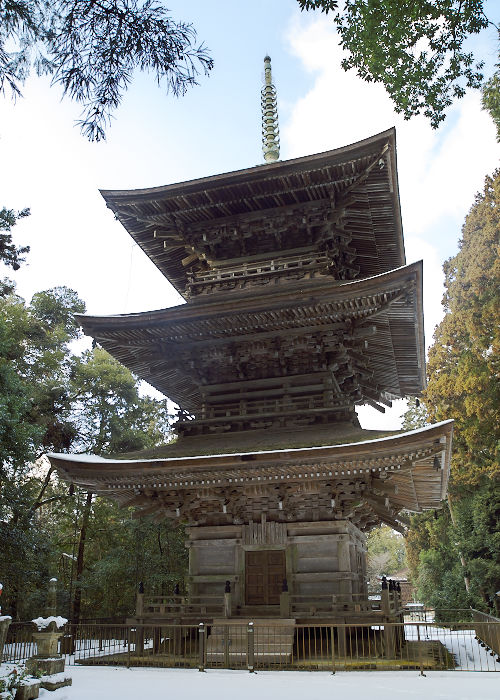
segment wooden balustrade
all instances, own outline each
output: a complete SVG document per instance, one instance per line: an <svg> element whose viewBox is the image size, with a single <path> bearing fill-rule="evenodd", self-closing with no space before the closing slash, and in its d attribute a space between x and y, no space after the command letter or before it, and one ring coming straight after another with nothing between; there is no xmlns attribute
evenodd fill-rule
<svg viewBox="0 0 500 700"><path fill-rule="evenodd" d="M179 595L145 595L138 592L136 606L136 617L145 619L150 618L158 618L203 617L224 614L227 607L227 602L224 595L187 596Z"/></svg>

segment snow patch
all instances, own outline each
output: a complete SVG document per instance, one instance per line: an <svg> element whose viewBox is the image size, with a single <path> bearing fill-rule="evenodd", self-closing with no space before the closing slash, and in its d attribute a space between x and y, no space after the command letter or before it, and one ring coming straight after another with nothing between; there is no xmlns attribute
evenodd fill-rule
<svg viewBox="0 0 500 700"><path fill-rule="evenodd" d="M45 629L54 621L58 629L64 626L68 621L67 619L60 616L50 616L46 618L41 617L31 620L37 627L40 632Z"/></svg>

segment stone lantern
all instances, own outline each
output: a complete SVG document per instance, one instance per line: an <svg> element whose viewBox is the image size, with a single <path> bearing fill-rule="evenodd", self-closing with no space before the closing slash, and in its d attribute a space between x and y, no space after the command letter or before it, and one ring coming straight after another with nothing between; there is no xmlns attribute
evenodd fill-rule
<svg viewBox="0 0 500 700"><path fill-rule="evenodd" d="M40 673L44 676L53 676L57 674L62 674L65 668L65 658L59 654L58 647L59 640L63 635L63 629L67 619L57 616L56 593L57 579L52 578L49 582L48 604L46 610L46 617L41 617L32 621L37 627L38 631L33 633L33 639L37 645L37 654L26 661L26 670L33 674ZM42 679L42 687L48 690L52 690L72 684L72 678L59 677L54 679Z"/></svg>

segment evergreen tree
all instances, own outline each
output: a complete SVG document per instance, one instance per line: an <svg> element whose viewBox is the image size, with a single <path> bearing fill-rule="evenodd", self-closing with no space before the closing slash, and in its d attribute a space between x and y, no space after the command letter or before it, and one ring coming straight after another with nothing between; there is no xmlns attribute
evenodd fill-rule
<svg viewBox="0 0 500 700"><path fill-rule="evenodd" d="M440 513L415 515L407 538L408 561L422 600L432 606L458 608L472 606L499 611L499 598L495 594L500 588L500 432L500 328L498 322L500 307L500 170L485 180L485 188L476 198L464 224L458 254L445 263L445 317L436 330L434 343L429 353L427 388L424 395L426 410L432 422L453 417L455 426L448 505Z"/></svg>
<svg viewBox="0 0 500 700"><path fill-rule="evenodd" d="M500 328L498 321L500 314L500 170L486 178L484 191L477 195L463 228L458 254L444 263L446 289L443 302L447 314L435 331L434 343L429 352L428 370L429 380L425 395L425 403L432 422L451 418L455 419L454 448L452 462L453 486L478 484L500 476Z"/></svg>
<svg viewBox="0 0 500 700"><path fill-rule="evenodd" d="M84 304L71 289L58 288L36 294L28 306L16 295L10 294L0 299L0 540L3 546L0 561L0 579L5 584L4 606L13 616L26 617L40 612L40 592L45 590L45 581L60 568L61 556L65 562L79 560L79 567L73 566L72 598L81 598L86 571L85 546L97 530L122 529L131 516L126 511L119 519L115 511L107 524L101 517L99 527L94 524L94 512L109 512L89 494L70 496L66 485L59 483L52 469L37 461L45 451L64 452L68 450L110 452L153 447L169 438L169 418L165 402L139 396L137 380L103 350L97 348L78 357L72 354L69 343L80 334L73 315L84 311ZM90 599L96 616L100 604L94 588ZM103 558L109 556L101 537L98 551ZM109 610L108 594L101 591L101 603ZM125 557L127 561L135 556L133 548ZM132 576L127 599L136 581ZM87 611L89 601L84 597L82 603ZM129 537L126 546L135 547ZM116 545L110 536L110 547Z"/></svg>
<svg viewBox="0 0 500 700"><path fill-rule="evenodd" d="M80 124L83 132L91 141L104 138L111 114L118 107L136 69L153 73L158 84L162 83L176 96L184 94L189 86L194 85L199 71L209 72L212 67L212 60L203 46L196 46L196 33L191 25L173 20L162 3L151 0L0 0L0 91L9 88L14 97L21 94L20 87L33 68L40 74L51 74L53 84L61 85L64 93L83 105L83 114Z"/></svg>
<svg viewBox="0 0 500 700"><path fill-rule="evenodd" d="M403 416L402 429L408 431L423 427L430 422L427 410L425 404L418 397L410 397L408 400L408 404L407 409Z"/></svg>
<svg viewBox="0 0 500 700"><path fill-rule="evenodd" d="M382 525L370 531L367 538L367 571L370 588L377 593L380 591L380 585L376 577L384 575L390 576L402 570L406 565L406 557L404 540L402 536L387 526Z"/></svg>
<svg viewBox="0 0 500 700"><path fill-rule="evenodd" d="M0 211L0 262L16 271L25 260L25 256L29 251L29 247L16 246L13 241L12 236L12 229L19 220L30 215L30 209L25 209L17 212L3 207ZM0 280L0 297L13 293L15 287L11 280L6 279Z"/></svg>

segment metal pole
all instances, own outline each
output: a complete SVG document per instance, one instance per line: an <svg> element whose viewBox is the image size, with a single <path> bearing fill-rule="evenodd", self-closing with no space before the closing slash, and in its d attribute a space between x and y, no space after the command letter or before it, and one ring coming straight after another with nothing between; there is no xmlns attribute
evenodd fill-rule
<svg viewBox="0 0 500 700"><path fill-rule="evenodd" d="M252 673L255 671L254 664L254 623L249 621L247 629L247 663L249 672Z"/></svg>
<svg viewBox="0 0 500 700"><path fill-rule="evenodd" d="M223 637L224 651L224 668L229 669L229 649L230 641L229 632L229 628L227 624L225 624L223 629L224 629Z"/></svg>
<svg viewBox="0 0 500 700"><path fill-rule="evenodd" d="M205 630L205 626L203 622L199 623L198 632L199 654L199 660L198 669L201 673L205 671L205 636L206 632Z"/></svg>
<svg viewBox="0 0 500 700"><path fill-rule="evenodd" d="M420 625L417 624L417 635L419 651L420 667L420 676L425 676L426 675L423 670L423 660L421 644L420 629Z"/></svg>
<svg viewBox="0 0 500 700"><path fill-rule="evenodd" d="M335 647L334 632L334 628L335 627L331 626L330 631L331 646L332 660L332 674L333 676L336 672L335 665Z"/></svg>

